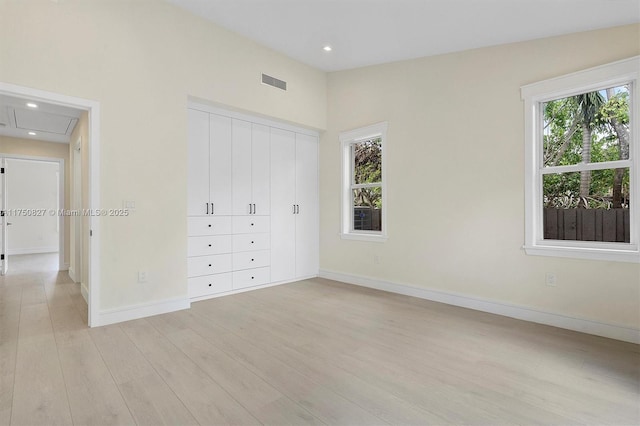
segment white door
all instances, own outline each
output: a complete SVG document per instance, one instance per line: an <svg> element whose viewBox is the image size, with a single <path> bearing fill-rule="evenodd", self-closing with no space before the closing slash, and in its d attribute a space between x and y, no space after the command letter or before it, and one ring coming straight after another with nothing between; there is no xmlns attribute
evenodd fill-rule
<svg viewBox="0 0 640 426"><path fill-rule="evenodd" d="M232 122L232 182L233 188L232 193L233 215L247 215L253 213L252 199L251 195L252 171L252 154L251 150L252 140L252 123L243 120L233 119Z"/></svg>
<svg viewBox="0 0 640 426"><path fill-rule="evenodd" d="M254 208L254 214L261 215L270 215L270 128L266 126L253 123L252 128L251 161L251 197Z"/></svg>
<svg viewBox="0 0 640 426"><path fill-rule="evenodd" d="M209 114L201 111L188 109L188 186L187 190L188 196L188 216L198 216L210 214L209 185Z"/></svg>
<svg viewBox="0 0 640 426"><path fill-rule="evenodd" d="M8 268L8 260L7 227L10 216L7 215L7 204L6 181L6 162L4 158L0 158L0 209L3 213L0 217L1 222L0 241L1 258L0 275L6 275Z"/></svg>
<svg viewBox="0 0 640 426"><path fill-rule="evenodd" d="M210 131L209 138L210 142L209 157L210 164L209 175L209 183L210 193L209 197L211 205L211 213L215 215L232 215L232 122L231 118L212 114L210 116Z"/></svg>
<svg viewBox="0 0 640 426"><path fill-rule="evenodd" d="M296 213L295 198L295 136L294 132L271 128L271 180L271 278L273 282L295 279L295 217Z"/></svg>
<svg viewBox="0 0 640 426"><path fill-rule="evenodd" d="M295 161L296 169L296 200L297 210L295 215L296 221L296 277L302 277L317 276L319 272L319 215L318 186L318 144L317 137L300 134L296 134L296 157Z"/></svg>

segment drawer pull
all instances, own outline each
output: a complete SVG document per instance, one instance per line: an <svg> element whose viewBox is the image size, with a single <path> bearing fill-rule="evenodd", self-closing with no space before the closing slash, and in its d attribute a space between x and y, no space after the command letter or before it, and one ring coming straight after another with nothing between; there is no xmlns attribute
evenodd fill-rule
<svg viewBox="0 0 640 426"><path fill-rule="evenodd" d="M253 280L254 278L252 275L251 279Z"/></svg>
<svg viewBox="0 0 640 426"><path fill-rule="evenodd" d="M210 283L207 285L210 287L213 285Z"/></svg>
<svg viewBox="0 0 640 426"><path fill-rule="evenodd" d="M251 260L252 261L254 261L253 257Z"/></svg>
<svg viewBox="0 0 640 426"><path fill-rule="evenodd" d="M213 226L210 224L207 226L210 228Z"/></svg>
<svg viewBox="0 0 640 426"><path fill-rule="evenodd" d="M252 245L254 242L255 241L251 241Z"/></svg>
<svg viewBox="0 0 640 426"><path fill-rule="evenodd" d="M210 244L207 246L212 247L212 245Z"/></svg>
<svg viewBox="0 0 640 426"><path fill-rule="evenodd" d="M211 264L207 265L210 267L213 265Z"/></svg>
<svg viewBox="0 0 640 426"><path fill-rule="evenodd" d="M254 223L251 223L251 226L254 226Z"/></svg>

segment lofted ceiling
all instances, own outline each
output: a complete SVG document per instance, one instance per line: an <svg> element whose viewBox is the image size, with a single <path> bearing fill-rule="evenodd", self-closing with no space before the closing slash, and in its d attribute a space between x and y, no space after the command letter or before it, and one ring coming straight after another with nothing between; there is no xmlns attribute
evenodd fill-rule
<svg viewBox="0 0 640 426"><path fill-rule="evenodd" d="M333 71L495 45L541 38L640 22L640 0L166 0L180 7L302 62L325 71ZM331 52L323 51L325 44L333 47Z"/></svg>
<svg viewBox="0 0 640 426"><path fill-rule="evenodd" d="M37 100L32 100L0 94L0 136L4 136L60 143L69 143L71 135L83 111L72 108L41 102ZM36 107L28 107L29 103L36 105Z"/></svg>

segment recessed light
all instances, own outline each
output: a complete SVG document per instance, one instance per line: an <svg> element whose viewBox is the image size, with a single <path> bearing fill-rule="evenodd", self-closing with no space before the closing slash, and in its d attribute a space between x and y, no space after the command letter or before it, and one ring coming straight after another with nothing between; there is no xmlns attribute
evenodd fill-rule
<svg viewBox="0 0 640 426"><path fill-rule="evenodd" d="M30 102L26 104L27 107L32 108L38 108L38 105L34 103Z"/></svg>
<svg viewBox="0 0 640 426"><path fill-rule="evenodd" d="M332 51L332 47L329 45L325 45L323 48L324 51L328 52Z"/></svg>
<svg viewBox="0 0 640 426"><path fill-rule="evenodd" d="M37 135L36 132L34 132L30 131L29 133L28 131L28 135L32 136L36 136Z"/></svg>

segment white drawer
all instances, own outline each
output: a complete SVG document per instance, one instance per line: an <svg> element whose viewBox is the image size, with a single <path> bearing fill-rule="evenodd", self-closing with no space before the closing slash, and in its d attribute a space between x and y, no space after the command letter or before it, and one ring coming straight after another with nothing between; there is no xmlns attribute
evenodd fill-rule
<svg viewBox="0 0 640 426"><path fill-rule="evenodd" d="M262 268L250 269L246 270L238 271L233 272L233 289L240 289L255 286L266 284L270 282L270 267L264 267Z"/></svg>
<svg viewBox="0 0 640 426"><path fill-rule="evenodd" d="M270 226L270 216L251 216L234 216L232 222L232 229L234 234L259 233L264 233L269 232Z"/></svg>
<svg viewBox="0 0 640 426"><path fill-rule="evenodd" d="M232 270L232 254L221 254L218 255L191 257L187 258L188 264L188 277L192 277L229 272Z"/></svg>
<svg viewBox="0 0 640 426"><path fill-rule="evenodd" d="M188 237L188 256L201 256L217 254L230 253L232 250L232 235L223 235L221 236L212 236L192 237Z"/></svg>
<svg viewBox="0 0 640 426"><path fill-rule="evenodd" d="M270 250L263 250L261 251L253 251L237 253L233 253L233 270L238 270L263 267L270 265Z"/></svg>
<svg viewBox="0 0 640 426"><path fill-rule="evenodd" d="M220 235L227 234L231 234L232 226L232 221L231 216L211 216L207 217L188 217L188 236Z"/></svg>
<svg viewBox="0 0 640 426"><path fill-rule="evenodd" d="M188 279L189 297L193 298L207 295L231 291L233 287L232 284L232 273L217 274L199 277L190 278Z"/></svg>
<svg viewBox="0 0 640 426"><path fill-rule="evenodd" d="M270 233L262 233L260 234L245 234L233 235L233 252L253 251L262 250L268 250L270 247Z"/></svg>

